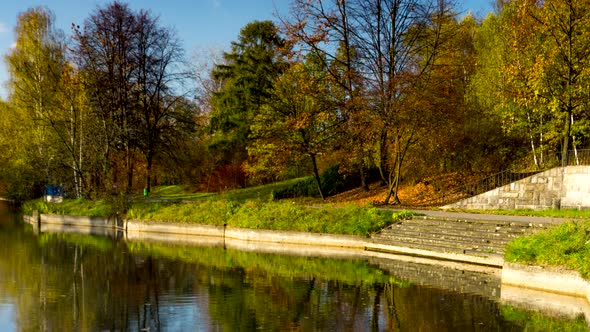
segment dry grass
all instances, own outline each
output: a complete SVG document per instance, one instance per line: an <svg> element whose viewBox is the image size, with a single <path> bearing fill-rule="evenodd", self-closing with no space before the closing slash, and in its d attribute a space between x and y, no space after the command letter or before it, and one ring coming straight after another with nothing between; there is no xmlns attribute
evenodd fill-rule
<svg viewBox="0 0 590 332"><path fill-rule="evenodd" d="M402 205L389 205L398 208L430 208L437 207L440 203L444 192L447 201L449 199L448 193L460 186L482 178L482 174L462 175L452 173L436 177L428 178L415 183L401 183L399 190L399 197ZM338 205L351 203L360 206L373 205L382 205L387 195L387 186L382 186L378 183L374 183L369 186L369 191L358 188L344 192L328 198L325 202Z"/></svg>

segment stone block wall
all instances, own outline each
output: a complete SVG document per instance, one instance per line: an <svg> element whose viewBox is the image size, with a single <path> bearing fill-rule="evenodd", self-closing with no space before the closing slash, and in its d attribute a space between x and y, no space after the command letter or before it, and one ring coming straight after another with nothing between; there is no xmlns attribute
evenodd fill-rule
<svg viewBox="0 0 590 332"><path fill-rule="evenodd" d="M561 208L569 208L586 209L590 208L590 167L586 166L572 166L565 168L563 184L563 194L561 200Z"/></svg>
<svg viewBox="0 0 590 332"><path fill-rule="evenodd" d="M453 204L447 205L442 208L473 209L533 209L537 210L555 208L576 208L581 209L590 208L590 166L569 166L565 168L555 168L512 183L473 197L468 198Z"/></svg>

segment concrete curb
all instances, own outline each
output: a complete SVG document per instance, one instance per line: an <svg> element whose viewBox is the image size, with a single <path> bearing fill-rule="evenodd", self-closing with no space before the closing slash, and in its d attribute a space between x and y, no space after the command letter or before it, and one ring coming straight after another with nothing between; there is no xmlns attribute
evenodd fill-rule
<svg viewBox="0 0 590 332"><path fill-rule="evenodd" d="M365 250L382 252L403 255L425 258L466 263L494 267L502 267L504 262L503 259L496 257L492 257L476 256L446 252L438 252L412 248L371 243L366 246Z"/></svg>
<svg viewBox="0 0 590 332"><path fill-rule="evenodd" d="M565 295L585 298L590 305L590 283L581 277L579 273L575 271L558 269L549 267L531 266L520 264L505 262L502 271L502 284Z"/></svg>
<svg viewBox="0 0 590 332"><path fill-rule="evenodd" d="M110 228L115 229L123 224L115 218L88 217L80 216L59 215L51 214L40 214L40 224L52 224L74 226L90 227L105 228Z"/></svg>
<svg viewBox="0 0 590 332"><path fill-rule="evenodd" d="M139 221L141 220L126 220L124 223L124 228L127 233L140 232L144 232L168 234L187 235L217 237L224 237L225 230L224 226L207 225L167 222Z"/></svg>
<svg viewBox="0 0 590 332"><path fill-rule="evenodd" d="M531 266L506 262L502 268L501 283L501 302L508 304L526 308L531 308L545 312L550 312L559 316L564 316L574 319L582 314L590 329L590 283L581 277L577 271L565 270L549 267Z"/></svg>

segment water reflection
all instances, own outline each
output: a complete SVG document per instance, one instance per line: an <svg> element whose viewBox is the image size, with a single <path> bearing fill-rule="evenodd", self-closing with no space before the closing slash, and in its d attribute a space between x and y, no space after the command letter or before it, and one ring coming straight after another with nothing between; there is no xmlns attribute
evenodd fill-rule
<svg viewBox="0 0 590 332"><path fill-rule="evenodd" d="M51 331L127 331L211 331L261 330L344 331L519 331L526 329L527 320L508 320L492 295L447 291L431 283L424 285L411 278L410 270L423 268L418 265L396 267L380 261L316 258L247 252L231 249L123 241L112 238L76 234L38 233L20 223L5 218L0 224L0 251L11 254L0 255L0 322L2 330ZM442 272L431 276L437 280Z"/></svg>

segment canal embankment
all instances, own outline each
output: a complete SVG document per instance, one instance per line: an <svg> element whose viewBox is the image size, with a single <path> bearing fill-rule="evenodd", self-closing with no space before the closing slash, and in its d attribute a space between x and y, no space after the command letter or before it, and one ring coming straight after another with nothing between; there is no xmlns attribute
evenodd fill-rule
<svg viewBox="0 0 590 332"><path fill-rule="evenodd" d="M510 239L532 233L549 225L564 222L560 219L477 215L422 211L423 215L407 220L402 220L369 237L255 229L245 229L236 227L136 220L123 220L116 218L80 217L42 214L24 217L25 221L40 227L40 231L61 231L71 228L112 230L128 241L154 241L175 244L181 243L220 246L242 250L315 256L322 255L345 258L367 258L405 279L412 279L412 271L428 269L415 266L431 266L430 270L436 270L429 279L433 286L440 282L447 284L454 280L473 280L466 284L462 281L453 286L475 292L479 289L486 295L500 292L506 301L517 304L521 301L527 301L526 297L531 292L540 292L566 297L568 304L560 306L565 312L583 314L590 322L590 284L576 272L508 263L503 260L503 248ZM493 280L498 280L497 285L484 278L464 278L469 271L483 273ZM411 268L399 269L400 262L406 262ZM87 234L97 234L93 230ZM536 301L539 306L544 301ZM398 266L394 269L390 264Z"/></svg>

